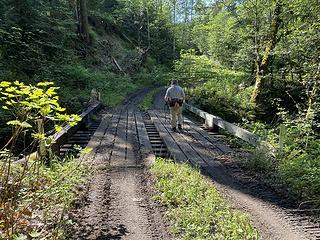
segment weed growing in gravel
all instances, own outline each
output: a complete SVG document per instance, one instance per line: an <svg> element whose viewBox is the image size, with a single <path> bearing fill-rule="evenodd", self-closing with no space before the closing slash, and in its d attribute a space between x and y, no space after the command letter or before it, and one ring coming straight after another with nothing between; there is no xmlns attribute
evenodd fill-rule
<svg viewBox="0 0 320 240"><path fill-rule="evenodd" d="M158 191L156 199L167 205L168 209L167 213L171 222L172 230L173 234L178 238L187 240L202 239L210 240L217 239L259 239L258 233L252 226L248 217L244 214L230 208L219 194L212 184L206 181L199 171L186 164L179 164L163 159L157 159L156 163L152 166L151 170L156 178L156 187Z"/></svg>

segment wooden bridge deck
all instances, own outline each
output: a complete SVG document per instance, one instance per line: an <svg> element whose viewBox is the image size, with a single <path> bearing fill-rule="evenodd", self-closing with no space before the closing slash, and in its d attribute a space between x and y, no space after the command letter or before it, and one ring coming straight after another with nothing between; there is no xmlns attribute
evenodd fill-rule
<svg viewBox="0 0 320 240"><path fill-rule="evenodd" d="M204 130L186 117L184 117L183 129L182 131L174 132L171 129L170 120L170 116L162 111L149 111L150 116L166 145L170 153L172 158L179 162L188 161L192 163L193 165L205 168L205 167L222 165L216 160L218 159L226 154L230 153L231 149L225 145L221 143L211 136Z"/></svg>
<svg viewBox="0 0 320 240"><path fill-rule="evenodd" d="M93 148L93 152L90 154L92 159L96 162L104 163L109 162L111 167L130 167L141 166L141 155L144 159L154 155L153 151L144 121L143 117L139 111L131 111L126 109L117 111L105 115L100 125L88 145L88 147ZM162 140L166 146L170 157L178 162L191 162L193 165L205 168L212 166L220 166L218 159L231 152L231 149L217 140L189 119L184 117L183 131L173 132L170 125L170 115L163 111L153 110L148 112L152 122L155 126ZM154 157L148 160L149 161L154 161Z"/></svg>
<svg viewBox="0 0 320 240"><path fill-rule="evenodd" d="M184 117L183 131L175 132L171 131L170 116L166 111L154 110L147 112L150 117L148 121L153 123L155 128L151 135L147 125L146 120L139 111L133 110L123 109L106 114L102 120L99 127L89 142L88 146L94 150L85 158L90 159L97 165L101 165L101 167L105 167L106 162L111 169L129 169L140 168L144 165L148 165L154 161L157 154L154 142L162 141L167 149L169 158L173 159L177 162L189 162L203 170L213 177L223 179L230 183L234 181L230 178L226 179L225 169L220 161L225 159L232 151L228 146L222 143L188 118ZM157 134L160 139L153 139ZM154 135L155 131L159 132Z"/></svg>

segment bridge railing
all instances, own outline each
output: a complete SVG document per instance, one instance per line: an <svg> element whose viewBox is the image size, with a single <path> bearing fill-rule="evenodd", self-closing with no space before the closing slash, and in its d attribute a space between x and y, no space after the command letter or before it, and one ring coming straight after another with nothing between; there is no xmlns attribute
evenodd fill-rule
<svg viewBox="0 0 320 240"><path fill-rule="evenodd" d="M208 113L197 108L191 105L186 103L187 104L184 104L185 109L204 119L205 120L205 124L210 128L215 128L216 126L221 128L225 130L231 134L257 147L266 146L269 148L275 149L271 146L271 144L264 141L258 136L246 130L226 121L219 117Z"/></svg>
<svg viewBox="0 0 320 240"><path fill-rule="evenodd" d="M53 142L51 148L53 152L58 153L60 152L60 146L62 146L81 126L85 125L89 125L91 121L93 116L102 106L101 102L96 102L88 107L84 112L79 115L81 119L76 126L71 127L70 125L67 125L62 128L62 130L52 136L51 138Z"/></svg>

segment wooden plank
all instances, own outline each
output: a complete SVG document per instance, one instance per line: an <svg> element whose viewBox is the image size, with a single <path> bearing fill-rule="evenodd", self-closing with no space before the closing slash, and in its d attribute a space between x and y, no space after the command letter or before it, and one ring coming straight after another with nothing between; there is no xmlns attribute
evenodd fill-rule
<svg viewBox="0 0 320 240"><path fill-rule="evenodd" d="M122 113L121 112L119 122L116 129L116 133L111 157L110 164L113 167L118 167L125 166L126 156L126 144L127 136L126 138L127 128L127 111L126 111Z"/></svg>
<svg viewBox="0 0 320 240"><path fill-rule="evenodd" d="M187 143L191 146L193 151L194 151L193 155L198 153L197 161L190 161L192 165L199 167L203 170L211 175L211 176L218 171L218 172L222 172L226 175L226 170L220 162L215 159L221 157L221 151L214 146L214 144L209 141L196 131L193 127L197 126L189 120L187 120L187 127L185 124L185 128L184 132L180 133L180 137L181 135ZM200 142L196 139L192 133L196 134L203 142ZM211 151L208 145L213 147L214 151ZM200 130L206 133L205 131L198 127L196 127ZM180 138L177 142L183 142ZM179 147L185 147L185 143L184 145ZM170 126L168 122L167 127ZM162 117L163 119L163 112Z"/></svg>
<svg viewBox="0 0 320 240"><path fill-rule="evenodd" d="M127 117L127 131L126 150L126 164L127 164L131 166L137 165L137 160L134 152L134 148L136 141L137 143L136 136L136 126L134 117L134 113L131 111L129 111Z"/></svg>
<svg viewBox="0 0 320 240"><path fill-rule="evenodd" d="M171 127L171 125L168 120L167 122L164 116L164 113L157 111L155 113L158 117L167 131L171 134L175 141L186 156L188 161L190 161L194 166L199 167L204 167L208 165L203 161L203 160L197 153L185 138L184 134L177 132L170 131Z"/></svg>
<svg viewBox="0 0 320 240"><path fill-rule="evenodd" d="M218 161L219 157L223 156L221 153L220 149L218 149L210 142L206 139L194 129L191 125L187 124L186 123L185 131L187 131L189 135L190 139L190 141L192 141L192 145L193 147L207 164L212 167L222 167L222 164Z"/></svg>
<svg viewBox="0 0 320 240"><path fill-rule="evenodd" d="M260 137L252 133L233 124L228 122L217 116L215 116L199 109L189 104L184 104L185 108L191 112L205 119L209 127L213 127L215 125L219 126L219 127L224 129L230 133L255 146L259 146L261 142L261 141Z"/></svg>
<svg viewBox="0 0 320 240"><path fill-rule="evenodd" d="M178 162L188 161L187 160L187 158L175 141L173 137L171 135L163 125L156 115L154 111L149 111L149 116L150 114L151 119L155 125L160 135L172 157L174 159Z"/></svg>
<svg viewBox="0 0 320 240"><path fill-rule="evenodd" d="M138 137L139 143L139 149L141 156L143 160L146 165L151 165L155 162L155 158L156 158L152 148L144 122L142 116L140 112L136 112L135 115L137 130Z"/></svg>
<svg viewBox="0 0 320 240"><path fill-rule="evenodd" d="M103 138L104 134L107 129L111 124L111 120L112 116L111 114L105 114L102 118L101 122L98 128L89 141L86 148L90 148L92 149L90 153L88 154L84 154L80 156L80 159L87 161L92 161L95 157L97 153L99 147Z"/></svg>
<svg viewBox="0 0 320 240"><path fill-rule="evenodd" d="M108 114L103 114L102 117L101 121L98 128L97 129L91 138L96 137L102 138L104 135L107 128L110 124L111 123L112 115L111 113L106 113Z"/></svg>
<svg viewBox="0 0 320 240"><path fill-rule="evenodd" d="M120 116L119 112L115 111L113 114L109 128L106 130L100 145L99 148L96 158L96 162L98 162L104 165L110 163L110 160L112 152L115 139L116 131L119 121Z"/></svg>
<svg viewBox="0 0 320 240"><path fill-rule="evenodd" d="M194 138L194 134L197 134L193 128L189 125L187 125L185 129L185 131L189 134L185 134L185 138L188 139L189 143L191 144L193 148L199 155L208 166L212 167L216 167L223 168L223 165L218 161L217 160L221 154L217 149L213 147L212 143L205 139L201 141L197 140L199 139Z"/></svg>
<svg viewBox="0 0 320 240"><path fill-rule="evenodd" d="M108 164L109 163L115 137L116 131L120 116L119 113L115 112L109 121L109 123L108 127L104 133L102 137L101 142L96 151L96 155L95 156L94 161L96 165L100 164L104 166Z"/></svg>
<svg viewBox="0 0 320 240"><path fill-rule="evenodd" d="M232 149L226 145L219 142L215 137L210 135L204 130L198 126L193 123L192 121L187 118L185 118L185 123L193 129L196 131L193 134L194 137L199 141L205 142L209 142L210 145L211 143L210 147L213 147L214 150L218 150L222 153L227 153L232 152Z"/></svg>

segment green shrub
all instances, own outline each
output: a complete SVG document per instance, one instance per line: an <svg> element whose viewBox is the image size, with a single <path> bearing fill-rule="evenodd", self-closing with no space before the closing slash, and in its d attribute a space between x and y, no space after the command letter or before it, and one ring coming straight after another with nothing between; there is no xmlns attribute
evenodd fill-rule
<svg viewBox="0 0 320 240"><path fill-rule="evenodd" d="M309 200L314 200L313 205L320 206L320 174L320 163L319 150L315 152L304 155L302 155L290 160L286 160L282 161L279 167L278 171L279 177L282 183L286 186L288 190L293 196L297 196L301 199L308 201ZM318 140L316 144L317 149L320 149L320 143Z"/></svg>
<svg viewBox="0 0 320 240"><path fill-rule="evenodd" d="M181 59L175 62L175 71L178 78L182 80L183 85L187 88L187 97L190 102L198 106L202 109L209 112L231 121L238 121L243 118L250 119L253 117L252 110L252 106L249 101L252 89L251 87L245 87L245 86L249 79L249 75L243 72L227 69L209 57L202 55L200 56L196 55L194 50L189 50L181 53Z"/></svg>
<svg viewBox="0 0 320 240"><path fill-rule="evenodd" d="M262 172L267 174L272 172L276 170L276 166L274 163L272 156L267 150L262 148L263 149L255 149L250 156L244 159L241 163L243 167L251 170L254 171Z"/></svg>
<svg viewBox="0 0 320 240"><path fill-rule="evenodd" d="M21 188L17 195L17 199L11 206L8 201L6 206L3 210L4 202L1 201L0 209L2 213L0 217L0 239L27 239L33 239L32 236L37 236L37 239L63 239L64 234L63 229L68 225L72 224L72 220L68 218L67 212L77 198L79 193L79 187L85 184L90 174L91 170L89 165L71 158L62 161L57 159L52 159L49 166L43 164L37 168L37 172L27 171L19 183ZM21 165L13 162L11 172L19 177L22 176L23 169ZM10 218L14 218L14 224L9 223ZM4 166L0 161L0 168ZM9 225L3 225L4 222Z"/></svg>
<svg viewBox="0 0 320 240"><path fill-rule="evenodd" d="M97 69L87 68L80 64L74 64L72 65L66 65L61 67L58 74L59 78L57 81L63 86L60 91L62 102L72 111L81 111L86 105L90 98L91 90L94 88L101 93L101 98L104 104L112 107L121 103L128 94L134 91L138 88L138 85L132 82L129 77L113 73L106 69Z"/></svg>
<svg viewBox="0 0 320 240"><path fill-rule="evenodd" d="M316 117L317 108L311 112L301 111L296 115L294 117L283 111L279 112L286 130L284 136L284 144L282 157L278 169L278 175L280 180L293 196L297 196L302 200L309 200L320 199L320 160L319 156L320 152L320 140L318 139L314 129L318 126ZM314 202L319 206L320 202Z"/></svg>
<svg viewBox="0 0 320 240"><path fill-rule="evenodd" d="M281 110L278 114L282 123L275 126L264 124L260 122L248 122L243 126L247 129L260 136L265 140L273 145L277 152L272 156L271 152L257 150L253 151L252 156L242 162L242 166L266 174L262 176L272 176L268 182L272 184L280 185L288 191L290 197L299 201L307 201L320 199L320 179L319 175L320 171L319 157L320 153L320 142L314 130L317 126L316 120L312 114L308 117L306 111L301 111L295 115L291 115L286 112ZM284 130L282 137L282 146L280 146L280 128L281 124ZM314 201L313 204L320 205L320 201Z"/></svg>
<svg viewBox="0 0 320 240"><path fill-rule="evenodd" d="M66 212L77 195L76 187L84 182L89 166L79 161L61 161L51 154L50 147L53 143L50 134L61 131L63 125L67 123L72 127L80 120L79 116L74 114L69 115L65 114L66 109L61 107L58 101L59 97L55 91L59 88L53 86L53 82L40 82L36 85L26 84L18 81L12 82L2 81L0 85L0 101L2 108L7 112L10 119L7 123L12 129L12 135L5 146L1 148L0 155L0 228L0 239L27 239L31 237L54 239L61 235L61 226L67 223ZM17 141L21 135L24 141L22 149L17 146ZM16 148L22 156L18 162L13 152ZM26 141L27 137L32 138L31 143Z"/></svg>

